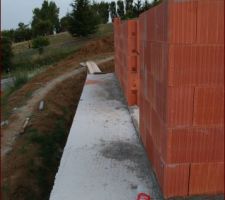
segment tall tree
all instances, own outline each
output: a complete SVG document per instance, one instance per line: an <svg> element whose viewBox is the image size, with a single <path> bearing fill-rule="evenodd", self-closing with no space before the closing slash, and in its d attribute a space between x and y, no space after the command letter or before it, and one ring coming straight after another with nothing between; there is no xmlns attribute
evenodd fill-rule
<svg viewBox="0 0 225 200"><path fill-rule="evenodd" d="M142 5L141 0L137 0L137 2L135 2L133 9L133 10L135 17L138 17L142 11Z"/></svg>
<svg viewBox="0 0 225 200"><path fill-rule="evenodd" d="M53 25L50 20L43 20L41 19L37 21L39 22L34 24L32 28L34 36L43 36L53 34L54 27L53 26Z"/></svg>
<svg viewBox="0 0 225 200"><path fill-rule="evenodd" d="M125 19L128 19L136 17L134 13L133 2L133 0L125 0L125 11L126 11L125 15Z"/></svg>
<svg viewBox="0 0 225 200"><path fill-rule="evenodd" d="M104 24L108 22L109 14L109 3L105 2L104 3L103 1L99 3L98 6L98 12L99 14L101 19L101 23L102 23Z"/></svg>
<svg viewBox="0 0 225 200"><path fill-rule="evenodd" d="M116 6L115 0L114 2L113 0L110 4L110 15L112 19L116 17L117 17Z"/></svg>
<svg viewBox="0 0 225 200"><path fill-rule="evenodd" d="M122 19L124 19L124 14L125 16L124 11L125 7L124 9L124 4L123 0L118 0L117 3L117 10L118 16Z"/></svg>
<svg viewBox="0 0 225 200"><path fill-rule="evenodd" d="M151 8L151 4L147 1L149 0L145 0L142 7L142 12L143 12Z"/></svg>
<svg viewBox="0 0 225 200"><path fill-rule="evenodd" d="M29 40L31 39L32 35L31 28L30 30L29 25L30 24L26 25L25 24L21 22L18 24L18 28L15 30L14 35L14 40L15 42L19 42Z"/></svg>
<svg viewBox="0 0 225 200"><path fill-rule="evenodd" d="M131 12L132 12L133 8L133 0L125 0L126 13Z"/></svg>
<svg viewBox="0 0 225 200"><path fill-rule="evenodd" d="M68 14L60 19L60 32L64 31L68 31L69 30L70 22L70 17L69 12Z"/></svg>
<svg viewBox="0 0 225 200"><path fill-rule="evenodd" d="M72 12L70 16L70 22L69 31L72 35L81 36L86 36L88 35L96 32L98 23L99 23L98 19L99 19L95 14L92 9L89 1L87 0L73 0L75 1L71 4L72 8Z"/></svg>
<svg viewBox="0 0 225 200"><path fill-rule="evenodd" d="M1 36L4 37L8 38L9 39L13 42L15 41L14 37L15 33L15 30L13 29L9 29L11 30L5 30L1 31Z"/></svg>
<svg viewBox="0 0 225 200"><path fill-rule="evenodd" d="M35 31L39 31L37 27L41 27L47 24L52 23L50 24L48 31L46 27L46 33L45 31L44 35L51 34L53 34L54 31L59 32L60 25L59 22L59 9L55 3L56 2L45 0L44 0L41 8L35 8L33 11L33 19L31 24L34 31L35 35L39 35L40 33ZM41 25L39 24L40 22L41 24ZM41 35L43 35L42 33ZM49 22L46 22L47 21Z"/></svg>

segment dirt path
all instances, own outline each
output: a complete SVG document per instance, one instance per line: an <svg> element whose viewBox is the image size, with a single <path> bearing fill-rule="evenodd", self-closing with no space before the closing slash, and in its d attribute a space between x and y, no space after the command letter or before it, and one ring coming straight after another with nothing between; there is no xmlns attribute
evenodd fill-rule
<svg viewBox="0 0 225 200"><path fill-rule="evenodd" d="M27 101L25 105L17 109L15 113L11 116L14 120L5 128L3 129L3 133L1 141L1 157L2 157L8 153L12 148L13 144L15 140L19 135L23 128L24 123L26 119L26 118L30 118L34 110L40 101L44 99L44 98L49 92L51 90L58 84L86 70L85 68L81 67L72 71L64 73L64 74L59 76L48 82L40 88L33 92L33 94L31 98ZM110 56L110 57L99 60L96 61L97 64L101 64L105 62L107 62L113 59L113 56Z"/></svg>

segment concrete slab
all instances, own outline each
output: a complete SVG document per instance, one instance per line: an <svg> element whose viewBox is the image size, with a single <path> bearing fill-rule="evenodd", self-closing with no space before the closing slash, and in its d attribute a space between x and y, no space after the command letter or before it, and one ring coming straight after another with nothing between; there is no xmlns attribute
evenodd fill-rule
<svg viewBox="0 0 225 200"><path fill-rule="evenodd" d="M117 81L114 74L94 75L89 74L87 78L86 82L70 132L63 154L53 188L50 196L50 200L72 200L76 199L91 200L136 200L137 192L148 192L154 200L158 199L163 199L158 189L158 186L154 175L150 168L149 162L142 145L138 138L127 107Z"/></svg>

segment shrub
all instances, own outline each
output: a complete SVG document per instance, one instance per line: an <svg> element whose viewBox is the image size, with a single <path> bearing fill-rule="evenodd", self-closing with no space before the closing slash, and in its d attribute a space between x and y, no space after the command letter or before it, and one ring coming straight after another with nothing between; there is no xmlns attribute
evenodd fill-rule
<svg viewBox="0 0 225 200"><path fill-rule="evenodd" d="M12 49L12 44L10 39L6 37L1 37L1 43L2 57L1 62L0 64L3 70L6 71L10 70L12 66L11 64L11 60L13 56Z"/></svg>
<svg viewBox="0 0 225 200"><path fill-rule="evenodd" d="M34 49L38 49L40 55L41 54L42 54L44 50L44 47L49 45L50 43L48 38L46 37L45 37L40 36L32 40L32 48Z"/></svg>

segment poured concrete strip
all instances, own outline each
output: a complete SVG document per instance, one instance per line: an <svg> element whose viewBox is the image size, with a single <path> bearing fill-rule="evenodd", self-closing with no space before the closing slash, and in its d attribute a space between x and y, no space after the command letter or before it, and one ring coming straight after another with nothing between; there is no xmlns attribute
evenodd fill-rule
<svg viewBox="0 0 225 200"><path fill-rule="evenodd" d="M127 107L117 81L114 74L95 75L89 74L87 78L75 116L62 157L58 171L56 175L54 185L50 196L50 200L72 200L76 199L89 200L136 200L138 192L148 192L154 200L158 199L162 199L154 176L152 172L145 152L138 138Z"/></svg>
<svg viewBox="0 0 225 200"><path fill-rule="evenodd" d="M95 62L91 61L87 61L86 64L88 68L89 73L92 74L96 73L100 73L101 71Z"/></svg>

